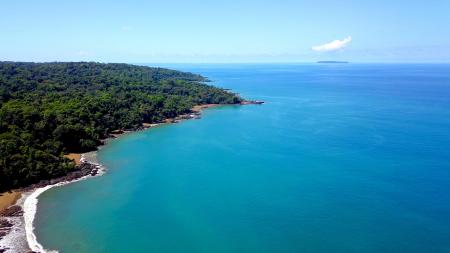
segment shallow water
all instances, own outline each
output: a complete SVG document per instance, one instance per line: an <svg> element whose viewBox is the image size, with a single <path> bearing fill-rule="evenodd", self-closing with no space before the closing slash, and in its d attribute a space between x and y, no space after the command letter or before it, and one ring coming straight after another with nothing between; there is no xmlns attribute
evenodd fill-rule
<svg viewBox="0 0 450 253"><path fill-rule="evenodd" d="M199 73L210 78L214 85L230 88L248 98L267 101L264 105L219 107L205 111L201 120L191 120L128 135L113 141L99 152L99 160L109 169L106 175L48 191L41 195L35 222L38 240L47 248L68 252L340 252L450 252L450 65L348 64L325 64L265 65L172 65L168 67Z"/></svg>

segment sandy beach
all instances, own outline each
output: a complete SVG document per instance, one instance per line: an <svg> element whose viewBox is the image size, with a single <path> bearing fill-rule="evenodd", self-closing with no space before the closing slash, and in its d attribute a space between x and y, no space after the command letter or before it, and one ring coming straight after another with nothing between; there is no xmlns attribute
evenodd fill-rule
<svg viewBox="0 0 450 253"><path fill-rule="evenodd" d="M202 105L197 105L195 106L190 110L197 113L202 111L204 109L220 106L222 104L206 104Z"/></svg>
<svg viewBox="0 0 450 253"><path fill-rule="evenodd" d="M63 155L67 158L74 161L76 165L80 165L81 163L81 158L82 154L80 153L70 153L65 155Z"/></svg>
<svg viewBox="0 0 450 253"><path fill-rule="evenodd" d="M34 252L48 252L38 242L34 233L33 222L37 207L38 197L40 194L51 188L61 186L87 178L103 174L103 168L89 159L90 158L80 154L79 158L80 165L77 166L77 170L73 171L62 177L49 180L43 180L37 183L15 191L7 192L0 194L0 252L29 252L30 248ZM74 158L78 158L77 154Z"/></svg>
<svg viewBox="0 0 450 253"><path fill-rule="evenodd" d="M0 213L4 210L10 206L14 205L16 202L21 196L21 192L15 191L11 191L9 192L5 192L0 194Z"/></svg>

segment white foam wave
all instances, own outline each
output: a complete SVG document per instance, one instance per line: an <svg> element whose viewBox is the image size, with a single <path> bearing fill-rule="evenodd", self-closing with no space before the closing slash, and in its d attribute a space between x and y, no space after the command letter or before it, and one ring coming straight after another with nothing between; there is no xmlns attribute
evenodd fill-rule
<svg viewBox="0 0 450 253"><path fill-rule="evenodd" d="M0 241L0 249L7 250L4 252L28 252L28 247L25 234L24 221L23 216L15 216L11 217L4 217L13 225L10 230ZM21 198L17 201L16 205L23 206L24 201L28 195L22 194Z"/></svg>
<svg viewBox="0 0 450 253"><path fill-rule="evenodd" d="M58 185L60 184L50 185L37 189L29 195L26 199L24 203L24 216L26 236L27 241L30 248L33 251L41 253L48 252L52 252L45 250L43 246L38 242L35 234L34 233L34 228L33 223L37 209L38 200L38 196L47 190ZM58 251L53 251L54 253Z"/></svg>

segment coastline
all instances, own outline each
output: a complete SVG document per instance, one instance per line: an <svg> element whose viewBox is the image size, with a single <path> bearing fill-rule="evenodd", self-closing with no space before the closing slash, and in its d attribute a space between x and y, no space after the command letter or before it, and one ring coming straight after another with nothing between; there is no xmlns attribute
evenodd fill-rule
<svg viewBox="0 0 450 253"><path fill-rule="evenodd" d="M37 209L38 199L39 195L52 188L62 186L93 177L99 176L104 174L105 169L91 157L95 157L96 151L87 153L81 155L80 164L75 171L71 172L64 176L59 178L49 180L45 180L27 187L15 191L20 192L21 196L14 204L3 210L0 214L0 220L7 221L0 224L0 231L4 232L3 236L0 236L0 253L15 252L36 252L40 253L49 252L58 252L56 251L48 251L38 242L34 233L34 228L33 223ZM87 155L93 153L90 157Z"/></svg>
<svg viewBox="0 0 450 253"><path fill-rule="evenodd" d="M6 203L5 210L0 210L0 253L15 252L35 252L39 253L52 252L59 252L56 250L46 250L37 240L34 230L33 224L37 210L38 198L44 192L52 188L62 186L90 178L103 175L106 171L106 168L98 162L96 157L98 150L80 154L72 153L64 155L68 158L74 161L78 169L62 177L49 180L44 180L30 186L16 190L16 198L14 202L10 201ZM117 138L125 134L147 129L162 125L177 123L183 120L201 118L201 112L205 109L221 106L225 106L229 104L205 104L194 106L189 113L183 114L176 117L166 119L162 122L153 124L143 123L141 127L135 129L127 130L123 129L112 131L107 139L105 139L99 149L107 144L110 139ZM259 101L244 101L235 105L263 104L265 102ZM1 223L2 220L7 222Z"/></svg>

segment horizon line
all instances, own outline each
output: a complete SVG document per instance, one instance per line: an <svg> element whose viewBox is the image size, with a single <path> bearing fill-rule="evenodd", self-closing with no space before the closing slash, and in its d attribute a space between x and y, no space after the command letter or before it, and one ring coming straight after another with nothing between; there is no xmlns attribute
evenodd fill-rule
<svg viewBox="0 0 450 253"><path fill-rule="evenodd" d="M226 62L197 62L193 61L173 62L160 62L156 61L142 62L132 62L108 61L86 60L67 60L62 61L58 60L40 61L26 61L4 60L0 60L0 62L13 62L36 63L57 63L84 62L106 63L131 64L135 65L148 64L185 64L200 65L207 64L211 65L228 64L240 64L244 65L249 64L338 64L336 63L331 63L335 61L341 64L450 64L450 61L422 61L424 62L417 61L413 62L403 61L363 61L329 60L307 61L254 61L232 62L234 61ZM326 63L326 61L332 61L330 63Z"/></svg>

